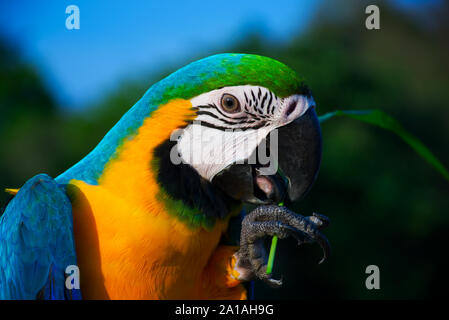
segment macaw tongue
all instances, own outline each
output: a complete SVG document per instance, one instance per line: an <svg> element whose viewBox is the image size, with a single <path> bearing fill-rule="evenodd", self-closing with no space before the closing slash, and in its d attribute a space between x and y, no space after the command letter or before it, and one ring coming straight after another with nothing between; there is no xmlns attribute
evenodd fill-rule
<svg viewBox="0 0 449 320"><path fill-rule="evenodd" d="M281 176L277 174L269 176L267 175L261 175L256 167L246 164L236 164L230 166L218 174L214 177L213 184L218 187L232 197L232 198L255 204L260 204L277 203L283 200L286 194L286 186Z"/></svg>
<svg viewBox="0 0 449 320"><path fill-rule="evenodd" d="M272 180L267 176L258 176L255 178L256 182L256 183L260 190L269 196L270 195L274 192L274 185Z"/></svg>
<svg viewBox="0 0 449 320"><path fill-rule="evenodd" d="M254 184L255 186L254 191L254 195L258 198L269 202L278 203L283 201L286 195L286 186L284 181L279 174L273 175L260 175L256 170L256 174L254 178Z"/></svg>

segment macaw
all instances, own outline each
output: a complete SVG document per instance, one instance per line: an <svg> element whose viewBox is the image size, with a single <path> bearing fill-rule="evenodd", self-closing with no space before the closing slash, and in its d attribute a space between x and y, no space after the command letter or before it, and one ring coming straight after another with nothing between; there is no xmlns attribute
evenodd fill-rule
<svg viewBox="0 0 449 320"><path fill-rule="evenodd" d="M247 54L217 54L189 64L152 86L144 95L118 122L86 157L54 179L45 174L34 176L19 189L8 189L14 195L0 219L0 299L244 299L248 296L242 282L258 278L273 286L281 286L281 281L266 273L266 253L261 240L264 236L294 237L301 243L318 242L327 256L330 248L320 230L328 223L326 217L316 214L304 217L276 204L296 200L304 196L315 180L321 161L321 134L313 97L301 78L289 67L271 58ZM240 246L223 245L220 240L227 231L230 219L239 215L245 202L260 205L244 217L241 226ZM80 288L67 286L67 265L79 267ZM270 163L259 155L269 152Z"/></svg>

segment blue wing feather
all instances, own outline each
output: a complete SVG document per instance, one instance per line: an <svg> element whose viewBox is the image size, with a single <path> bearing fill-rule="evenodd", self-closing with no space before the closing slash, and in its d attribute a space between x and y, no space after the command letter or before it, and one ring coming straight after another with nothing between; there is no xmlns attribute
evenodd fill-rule
<svg viewBox="0 0 449 320"><path fill-rule="evenodd" d="M75 289L69 290L65 287L65 271L67 266L76 264L76 255L73 234L72 207L70 201L62 187L46 174L40 174L27 181L17 194L8 205L0 220L0 299L34 299L38 298L49 299L81 299L80 290Z"/></svg>

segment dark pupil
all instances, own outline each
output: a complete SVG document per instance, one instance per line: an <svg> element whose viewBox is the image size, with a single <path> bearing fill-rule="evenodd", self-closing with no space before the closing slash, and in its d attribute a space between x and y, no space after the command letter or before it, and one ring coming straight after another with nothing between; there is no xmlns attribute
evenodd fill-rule
<svg viewBox="0 0 449 320"><path fill-rule="evenodd" d="M230 108L234 106L234 99L233 99L229 97L228 97L226 98L225 99L225 103L226 107Z"/></svg>

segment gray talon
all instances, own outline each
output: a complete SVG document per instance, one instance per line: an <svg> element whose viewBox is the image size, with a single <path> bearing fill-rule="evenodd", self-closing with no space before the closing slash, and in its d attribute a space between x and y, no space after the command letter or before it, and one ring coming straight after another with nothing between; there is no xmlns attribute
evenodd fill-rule
<svg viewBox="0 0 449 320"><path fill-rule="evenodd" d="M317 213L313 213L311 217L308 217L311 222L315 224L318 229L320 229L324 228L328 226L330 222L329 218L323 215Z"/></svg>
<svg viewBox="0 0 449 320"><path fill-rule="evenodd" d="M294 213L285 207L281 207L274 205L265 205L258 207L248 214L243 219L241 232L240 247L238 254L240 261L239 265L245 265L249 270L252 275L262 280L270 286L276 288L282 286L282 280L273 279L270 274L266 274L266 270L268 257L263 241L263 237L276 235L281 239L291 236L298 240L298 245L305 243L318 243L322 249L323 253L323 257L318 264L323 263L330 256L330 246L326 237L319 231L329 225L329 220L326 216L316 213L311 216L307 217Z"/></svg>
<svg viewBox="0 0 449 320"><path fill-rule="evenodd" d="M270 278L266 280L265 279L265 283L266 283L270 286L274 288L280 288L282 285L282 279L277 280L275 279Z"/></svg>
<svg viewBox="0 0 449 320"><path fill-rule="evenodd" d="M320 236L317 240L318 244L319 244L323 251L323 258L317 263L320 264L321 264L327 260L327 259L330 255L330 247L329 243L327 239L324 235L320 234Z"/></svg>

